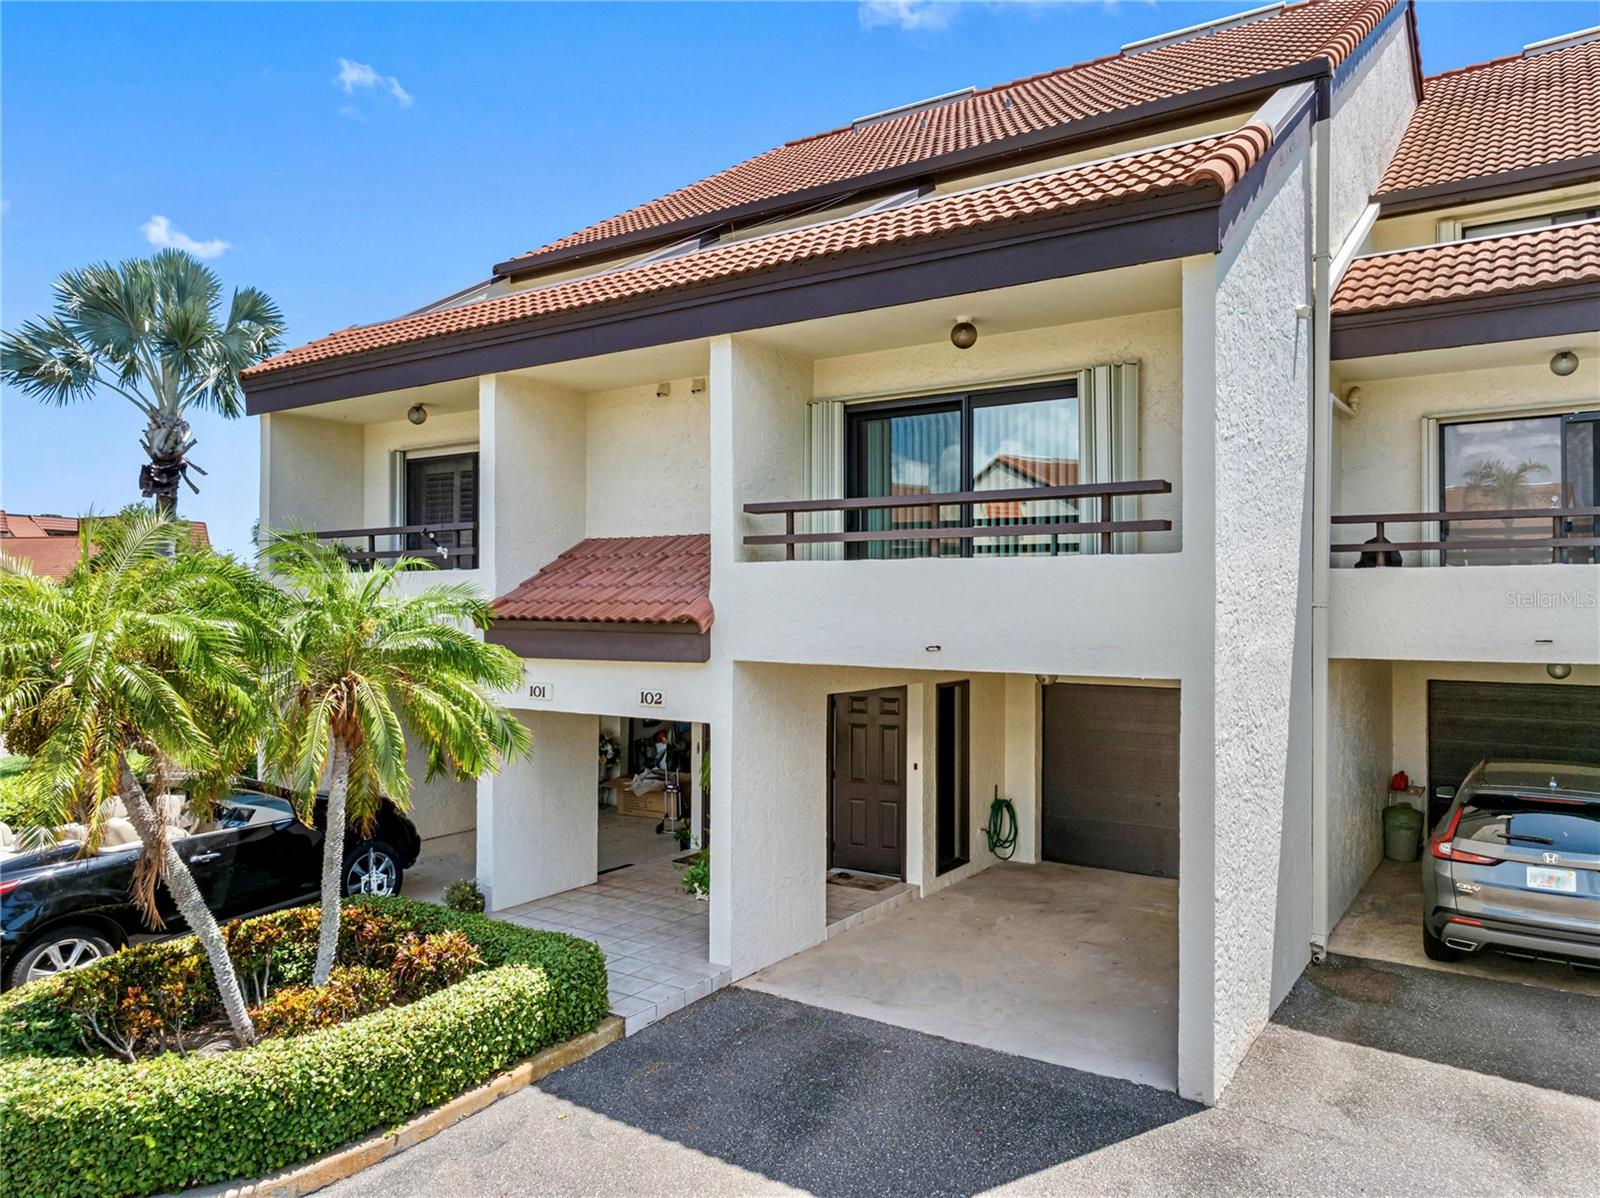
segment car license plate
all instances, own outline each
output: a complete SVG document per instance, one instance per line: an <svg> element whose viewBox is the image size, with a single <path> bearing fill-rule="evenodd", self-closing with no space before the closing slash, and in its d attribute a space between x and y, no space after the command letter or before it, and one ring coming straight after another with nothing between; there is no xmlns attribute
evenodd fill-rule
<svg viewBox="0 0 1600 1198"><path fill-rule="evenodd" d="M1529 888L1572 893L1576 893L1576 871L1571 869L1558 869L1543 867L1527 866L1527 884Z"/></svg>

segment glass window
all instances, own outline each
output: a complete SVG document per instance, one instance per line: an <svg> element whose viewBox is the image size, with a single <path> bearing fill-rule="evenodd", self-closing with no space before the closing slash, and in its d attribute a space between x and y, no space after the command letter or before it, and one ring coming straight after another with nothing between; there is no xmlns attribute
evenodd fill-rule
<svg viewBox="0 0 1600 1198"><path fill-rule="evenodd" d="M1558 416L1448 424L1442 428L1442 512L1499 511L1562 507L1562 418ZM1453 545L1444 555L1446 565L1523 564L1551 561L1551 549L1503 545L1509 539L1550 537L1553 521L1537 517L1473 521L1449 526L1443 538ZM1497 541L1494 547L1472 548L1472 541Z"/></svg>
<svg viewBox="0 0 1600 1198"><path fill-rule="evenodd" d="M1080 480L1078 399L1072 395L1021 402L998 403L975 407L972 414L973 490L985 491L1076 485ZM974 526L1077 522L1080 518L1078 501L1070 499L988 501L974 506ZM1050 552L1059 540L1050 536L1015 535L975 539L975 554L1012 554ZM1064 548L1076 550L1076 543Z"/></svg>
<svg viewBox="0 0 1600 1198"><path fill-rule="evenodd" d="M955 407L941 410L890 413L861 419L856 430L857 464L854 472L857 496L901 496L954 492L962 489L961 411ZM854 527L872 531L934 528L959 525L958 505L873 509L859 514ZM926 539L866 541L860 555L873 558L925 557L932 550Z"/></svg>
<svg viewBox="0 0 1600 1198"><path fill-rule="evenodd" d="M406 486L405 525L442 525L475 522L477 518L478 485L477 480L478 453L462 453L409 458L405 462ZM421 556L437 554L439 549L454 550L476 549L476 538L472 528L407 534L405 549ZM440 568L476 568L476 554L453 554L436 560Z"/></svg>
<svg viewBox="0 0 1600 1198"><path fill-rule="evenodd" d="M1079 409L1075 381L1026 391L955 397L869 409L850 414L848 477L851 497L902 496L970 491L1006 491L1072 485L1080 482ZM1080 519L1078 504L1070 499L1018 500L901 507L853 513L848 528L865 531L998 526L1006 527L1075 522ZM956 540L938 540L939 552L1003 555L1076 551L1075 538L1009 532L1005 535L974 537L969 547ZM929 538L885 539L853 545L852 556L883 558L922 557L934 551Z"/></svg>
<svg viewBox="0 0 1600 1198"><path fill-rule="evenodd" d="M1456 840L1538 849L1546 848L1565 854L1600 855L1600 805L1541 802L1514 796L1478 795L1463 807Z"/></svg>
<svg viewBox="0 0 1600 1198"><path fill-rule="evenodd" d="M1475 223L1463 223L1460 234L1464 238L1506 235L1564 224L1600 218L1600 208L1583 209Z"/></svg>

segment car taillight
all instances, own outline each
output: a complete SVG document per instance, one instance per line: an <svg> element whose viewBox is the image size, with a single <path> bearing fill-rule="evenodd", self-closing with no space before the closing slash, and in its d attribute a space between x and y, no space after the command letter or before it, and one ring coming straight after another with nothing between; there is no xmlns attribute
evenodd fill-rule
<svg viewBox="0 0 1600 1198"><path fill-rule="evenodd" d="M21 879L8 881L0 881L0 896L7 894L21 885Z"/></svg>
<svg viewBox="0 0 1600 1198"><path fill-rule="evenodd" d="M1499 859L1469 852L1456 848L1453 844L1453 838L1457 830L1461 817L1461 809L1457 808L1453 813L1448 826L1439 833L1430 843L1430 851L1434 858L1472 864L1499 864Z"/></svg>

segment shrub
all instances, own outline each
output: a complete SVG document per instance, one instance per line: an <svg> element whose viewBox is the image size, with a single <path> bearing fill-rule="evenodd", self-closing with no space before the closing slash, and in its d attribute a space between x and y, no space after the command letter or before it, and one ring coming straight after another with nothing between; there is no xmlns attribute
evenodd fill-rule
<svg viewBox="0 0 1600 1198"><path fill-rule="evenodd" d="M422 935L459 931L481 955L485 969L407 1006L389 1007L337 1026L220 1055L162 1056L131 1065L106 1057L62 1061L78 1032L60 997L62 978L30 984L0 997L0 1043L13 1052L24 1043L32 1055L0 1063L0 1194L56 1194L63 1198L140 1195L261 1174L306 1160L455 1096L523 1057L596 1027L608 1004L604 958L594 944L557 933L536 931L397 897L363 897L346 903L345 917L382 914ZM195 953L191 938L127 949L81 971L110 970L128 956L150 952Z"/></svg>
<svg viewBox="0 0 1600 1198"><path fill-rule="evenodd" d="M710 859L709 852L701 851L685 870L682 879L683 887L686 893L697 895L708 895L710 884Z"/></svg>
<svg viewBox="0 0 1600 1198"><path fill-rule="evenodd" d="M447 886L444 892L444 902L446 906L455 911L471 913L483 913L486 907L486 898L474 879L463 879Z"/></svg>
<svg viewBox="0 0 1600 1198"><path fill-rule="evenodd" d="M392 973L367 966L336 966L324 986L294 985L285 987L250 1012L259 1036L266 1037L295 1036L337 1025L389 1006L395 999L395 982Z"/></svg>
<svg viewBox="0 0 1600 1198"><path fill-rule="evenodd" d="M410 933L397 948L390 973L395 998L402 1002L414 1001L428 994L455 984L482 966L482 958L477 949L462 932L453 930L422 935Z"/></svg>

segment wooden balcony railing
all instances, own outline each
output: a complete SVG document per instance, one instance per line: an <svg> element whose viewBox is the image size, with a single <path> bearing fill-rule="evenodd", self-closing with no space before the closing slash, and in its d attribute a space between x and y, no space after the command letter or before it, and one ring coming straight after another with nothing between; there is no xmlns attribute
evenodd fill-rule
<svg viewBox="0 0 1600 1198"><path fill-rule="evenodd" d="M346 544L340 547L354 567L365 568L375 561L398 559L402 557L420 558L434 561L439 569L472 569L478 565L478 526L476 522L456 522L319 531L314 534L319 539L346 542L365 541L365 549ZM378 549L378 540L393 537L402 541L402 548Z"/></svg>
<svg viewBox="0 0 1600 1198"><path fill-rule="evenodd" d="M1167 480L1139 480L1119 482L852 498L745 503L745 514L785 516L784 533L746 535L745 546L784 546L786 559L794 560L796 545L842 544L847 546L889 542L927 543L929 556L941 556L947 542L958 542L964 555L980 540L1016 541L1025 538L1049 538L1048 542L1032 541L1027 552L1059 553L1062 539L1098 536L1100 552L1113 553L1117 534L1169 531L1173 526L1168 519L1114 519L1113 500L1125 497L1171 493L1172 486ZM1012 517L986 523L976 523L973 508L994 504L1010 511L1039 501L1073 501L1096 504L1098 520ZM951 524L933 516L918 525L903 523L884 528L849 527L871 512L905 513L909 509L922 509L934 514L947 507L960 507L960 516ZM796 532L796 514L843 513L844 529Z"/></svg>
<svg viewBox="0 0 1600 1198"><path fill-rule="evenodd" d="M1409 552L1436 552L1464 555L1485 550L1501 558L1525 550L1527 561L1548 552L1550 561L1558 563L1585 563L1600 559L1600 507L1572 507L1338 515L1331 517L1333 525L1372 525L1376 531L1373 541L1331 544L1333 554L1363 554L1358 564L1392 565L1391 558ZM1385 536L1387 526L1395 524L1437 526L1437 538L1390 541ZM1496 529L1479 529L1472 526L1495 523L1505 525ZM1469 527L1452 538L1452 530L1463 524Z"/></svg>

